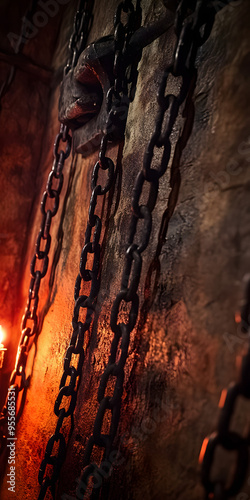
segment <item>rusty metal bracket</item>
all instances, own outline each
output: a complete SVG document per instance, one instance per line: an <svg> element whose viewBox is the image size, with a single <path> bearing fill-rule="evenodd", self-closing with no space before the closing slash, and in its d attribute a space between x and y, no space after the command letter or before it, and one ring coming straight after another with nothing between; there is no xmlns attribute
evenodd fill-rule
<svg viewBox="0 0 250 500"><path fill-rule="evenodd" d="M70 71L64 78L62 83L59 104L59 120L66 125L72 130L74 151L88 157L100 144L107 118L107 106L105 97L114 80L112 68L113 68L115 49L114 37L110 35L102 38L89 45L82 53L75 68ZM173 24L173 15L168 11L162 18L154 23L144 27L139 28L132 36L130 40L127 56L129 65L137 58L143 48L150 44L169 29ZM123 138L126 119L124 116L128 107L124 105L124 112L121 121L119 118L112 134L113 143L120 142Z"/></svg>

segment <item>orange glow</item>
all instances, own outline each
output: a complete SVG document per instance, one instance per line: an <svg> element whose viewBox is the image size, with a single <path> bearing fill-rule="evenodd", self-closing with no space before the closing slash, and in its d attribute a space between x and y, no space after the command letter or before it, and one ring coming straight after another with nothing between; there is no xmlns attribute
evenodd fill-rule
<svg viewBox="0 0 250 500"><path fill-rule="evenodd" d="M221 393L221 395L218 407L221 408L225 407L224 406L227 394L227 390L225 389L223 389Z"/></svg>
<svg viewBox="0 0 250 500"><path fill-rule="evenodd" d="M239 324L241 321L241 315L239 311L235 313L235 320L236 324Z"/></svg>
<svg viewBox="0 0 250 500"><path fill-rule="evenodd" d="M199 457L199 463L201 464L203 460L209 439L210 438L205 438L202 445Z"/></svg>
<svg viewBox="0 0 250 500"><path fill-rule="evenodd" d="M3 344L3 342L5 338L5 333L3 328L0 324L0 344Z"/></svg>

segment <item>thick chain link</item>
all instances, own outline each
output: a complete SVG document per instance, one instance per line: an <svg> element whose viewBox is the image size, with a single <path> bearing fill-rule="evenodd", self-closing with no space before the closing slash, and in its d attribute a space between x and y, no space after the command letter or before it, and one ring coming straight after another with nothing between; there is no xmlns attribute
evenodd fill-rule
<svg viewBox="0 0 250 500"><path fill-rule="evenodd" d="M93 15L92 13L94 0L80 0L79 6L74 19L74 31L70 39L69 46L69 58L64 70L64 76L68 73L71 68L76 66L79 56L82 51L85 47L87 43L88 35L91 29L93 19Z"/></svg>
<svg viewBox="0 0 250 500"><path fill-rule="evenodd" d="M71 152L71 147L72 139L67 126L61 125L60 130L55 139L53 156L54 156L52 169L48 177L46 188L43 194L41 204L42 219L35 246L35 251L31 261L30 270L31 276L26 307L21 324L21 335L18 348L15 366L10 378L8 395L4 406L0 415L0 453L5 449L7 433L7 419L8 397L11 397L10 389L14 389L16 396L16 410L22 406L18 403L28 386L29 382L25 372L28 356L33 340L38 331L38 316L37 312L39 301L39 291L42 280L46 275L49 263L49 254L51 243L51 236L50 231L52 220L57 214L59 206L59 198L63 185L63 170L65 162ZM76 39L80 39L81 35L78 24L74 24L74 33L78 33ZM87 16L92 16L90 11ZM70 50L74 46L71 43ZM85 33L85 40L87 36Z"/></svg>
<svg viewBox="0 0 250 500"><path fill-rule="evenodd" d="M99 152L99 158L93 168L91 184L92 194L91 194L84 245L81 253L79 274L76 279L74 298L75 303L72 321L73 331L64 361L64 370L60 381L59 392L54 407L54 412L58 418L56 428L47 445L44 458L41 464L38 477L41 488L38 500L43 500L49 486L53 493L65 456L66 440L62 432L64 420L73 416L77 400L77 396L84 359L84 333L90 329L94 309L99 289L99 285L101 246L102 220L96 213L98 201L114 187L115 169L113 161L106 155L108 143L112 141L112 134L117 115L123 108L124 102L128 107L127 88L127 67L124 63L126 56L126 49L131 35L135 27L136 19L132 1L124 1L119 4L114 22L115 34L115 55L113 68L114 82L106 95L108 114L106 125ZM105 186L100 185L99 174L100 170L108 172ZM82 285L88 281L90 285L89 295L81 294ZM123 10L127 13L128 20L126 26L121 23L121 14ZM49 475L47 469L51 464L54 471ZM54 444L60 442L56 453L53 449ZM72 364L72 355L77 365L76 369ZM88 267L88 261L92 258L91 270ZM62 401L65 396L67 401L64 407Z"/></svg>
<svg viewBox="0 0 250 500"><path fill-rule="evenodd" d="M227 389L223 389L219 404L220 411L217 428L216 432L207 437L203 442L200 455L200 461L202 465L202 481L206 494L205 499L223 500L234 497L239 494L247 478L249 459L249 428L248 435L242 435L236 431L231 430L233 418L237 404L242 398L248 400L250 399L250 345L247 353L242 357L239 369L239 373L237 382L231 383ZM212 479L211 471L214 470L216 462L216 451L220 447L229 453L235 451L237 455L235 470L231 478L231 466L228 475L229 483L225 479L216 481ZM249 338L250 328L250 275L245 276L245 298L241 313L241 322L240 326L242 334ZM242 493L242 498L246 494Z"/></svg>
<svg viewBox="0 0 250 500"><path fill-rule="evenodd" d="M95 419L93 433L87 443L84 456L84 468L77 492L79 498L99 498L104 470L107 478L107 467L112 468L111 452L113 442L117 432L119 422L124 379L125 375L124 369L128 354L130 335L137 321L139 305L138 288L140 280L142 265L142 254L148 246L152 227L152 212L155 206L158 194L159 180L166 171L170 162L171 150L171 144L170 137L181 106L185 103L188 97L190 85L195 73L195 60L198 49L208 37L212 29L214 18L214 12L207 7L207 2L199 0L193 1L182 0L178 7L175 20L175 30L177 38L172 64L167 67L161 82L158 94L158 112L154 130L145 152L142 168L136 178L132 194L132 214L129 226L128 246L126 252L120 290L115 299L111 310L110 327L114 334L108 363L101 378L97 395L99 406ZM182 83L178 95L166 94L168 80L170 75L174 77L182 77ZM95 446L104 449L100 466L90 460ZM162 149L162 157L158 169L152 168L152 163L156 147ZM129 304L129 310L126 322L119 322L119 311ZM139 203L144 190L148 190L149 183L149 190L148 202L144 205ZM110 421L108 434L102 434L103 423ZM136 234L139 220L143 221L143 227ZM111 390L110 385L114 388L111 396L106 395Z"/></svg>

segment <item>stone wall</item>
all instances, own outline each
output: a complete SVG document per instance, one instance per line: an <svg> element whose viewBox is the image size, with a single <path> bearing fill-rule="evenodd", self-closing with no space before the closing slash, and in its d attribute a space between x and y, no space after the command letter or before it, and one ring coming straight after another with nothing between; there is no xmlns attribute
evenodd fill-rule
<svg viewBox="0 0 250 500"><path fill-rule="evenodd" d="M217 407L221 389L236 377L235 359L248 345L237 331L233 317L240 303L242 277L249 269L250 238L248 229L250 176L248 168L250 158L249 119L249 5L242 1L225 8L217 15L211 36L199 52L197 85L194 94L195 114L192 132L181 159L180 170L181 181L178 199L160 255L156 256L157 241L169 194L169 171L161 179L157 204L153 213L153 227L149 246L143 254L142 278L139 289L140 309L137 325L132 333L125 371L125 383L119 431L114 447L121 452L121 464L114 469L105 499L167 500L202 499L203 495L199 474L198 457L203 438L215 428L218 414ZM85 232L89 201L91 172L98 157L97 152L86 158L77 157L67 163L60 211L53 225L49 272L41 291L42 330L29 355L28 372L31 376L25 404L18 426L15 498L31 500L38 497L37 475L48 439L54 431L57 420L53 411L63 367L63 361L72 331L73 294ZM126 246L133 182L141 167L144 151L153 129L157 108L157 91L162 73L170 61L174 43L173 26L168 31L144 50L140 64L135 99L130 106L124 145L112 148L109 152L116 165L116 187L99 208L103 223L103 242L101 284L93 325L85 340L85 359L75 414L75 426L69 443L56 498L68 493L75 499L76 480L81 472L84 447L92 430L97 404L97 390L100 377L107 362L112 335L109 323L112 303L119 289ZM39 202L51 164L53 138L58 129L57 116L58 85L51 86L33 81L21 72L12 90L4 99L1 119L2 159L3 207L0 219L2 226L1 290L7 330L13 329L13 340L8 345L10 353L6 375L13 362L18 336L17 324L24 306L29 280L28 263L32 254L40 217ZM75 8L71 3L52 21L50 53L55 55L45 63L55 73L65 61L65 47ZM97 0L94 9L94 19L89 42L112 32L113 13L118 2ZM165 12L161 0L142 0L143 25L155 20ZM239 409L235 424L239 429L246 426L247 408ZM10 499L5 476L2 482L1 499ZM179 137L182 123L181 117L174 128L173 143ZM59 36L53 37L55 23L62 24ZM41 32L40 48L47 36ZM223 457L221 475L227 461ZM241 493L249 494L246 484ZM27 98L33 88L32 100ZM169 85L175 91L175 81ZM64 430L67 436L69 421Z"/></svg>

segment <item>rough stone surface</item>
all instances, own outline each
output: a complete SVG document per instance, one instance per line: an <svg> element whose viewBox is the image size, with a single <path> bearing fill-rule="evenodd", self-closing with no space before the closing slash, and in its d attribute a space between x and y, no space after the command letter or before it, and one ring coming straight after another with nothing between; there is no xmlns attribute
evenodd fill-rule
<svg viewBox="0 0 250 500"><path fill-rule="evenodd" d="M250 206L249 188L250 184L249 93L249 5L242 1L218 13L211 36L199 52L197 85L194 93L195 117L191 136L183 153L180 167L181 183L177 205L169 225L168 235L157 263L157 272L148 281L150 266L154 261L160 226L169 195L169 172L161 179L158 200L153 216L153 228L149 246L143 255L142 277L139 291L140 303L139 321L131 336L119 433L114 446L121 451L122 461L114 470L105 499L167 500L202 499L203 495L199 474L198 457L203 438L215 428L218 412L217 407L221 389L235 378L235 357L246 349L246 343L235 327L234 314L240 304L242 276L249 271L250 238L248 229ZM90 193L91 171L98 156L97 152L86 159L79 157L66 167L65 178L71 177L69 187L53 230L49 277L43 286L41 304L43 327L29 358L28 368L32 374L25 405L18 427L16 474L16 499L34 500L38 495L37 476L48 438L54 432L56 421L53 408L59 385L65 352L70 340L74 282L78 271L80 254L84 238ZM112 336L109 323L111 305L119 289L127 238L131 193L135 177L141 166L145 147L152 131L157 110L156 95L162 73L171 59L174 37L172 28L143 51L135 99L130 107L122 159L118 164L115 190L98 209L103 215L103 242L101 285L93 326L85 341L86 355L75 414L75 424L60 479L57 500L66 492L75 498L76 481L81 471L84 446L92 429L97 403L97 386L107 361ZM5 195L5 209L1 214L1 223L11 227L11 206L16 214L13 224L13 244L8 247L9 265L14 275L15 255L22 249L26 263L30 260L40 216L38 202L30 198L30 189L26 193L26 211L20 192L21 173L17 169L16 180L9 196ZM17 148L23 165L23 150L29 159L37 140L42 152L42 160L36 172L27 166L26 177L31 187L36 181L37 195L41 194L51 162L53 136L57 129L57 87L51 95L47 115L39 102L32 107L32 131L36 130L35 121L42 111L48 128L41 144L42 136L27 138ZM95 5L93 26L90 41L112 32L112 18L116 1L108 2L104 17L100 0ZM52 67L61 67L70 22L64 19ZM161 2L143 0L143 24L158 18L164 10ZM26 221L33 202L35 213L28 247L19 228ZM20 294L19 315L29 281L29 266L19 278ZM248 408L237 409L236 427L241 430L246 426ZM174 143L180 134L182 118L177 122L172 139ZM5 477L2 482L1 499L9 499ZM7 152L14 122L3 142ZM223 456L219 473L224 475L227 461ZM109 152L115 163L118 155L117 147ZM28 90L21 80L18 88L21 93ZM249 486L245 485L241 494L249 495ZM175 82L170 82L170 91L176 91ZM46 95L47 90L40 88L40 95ZM6 107L12 105L6 96ZM161 152L155 157L156 165Z"/></svg>

